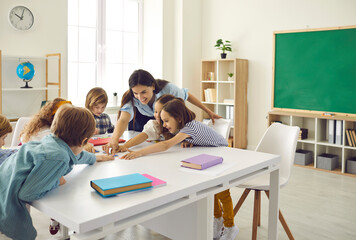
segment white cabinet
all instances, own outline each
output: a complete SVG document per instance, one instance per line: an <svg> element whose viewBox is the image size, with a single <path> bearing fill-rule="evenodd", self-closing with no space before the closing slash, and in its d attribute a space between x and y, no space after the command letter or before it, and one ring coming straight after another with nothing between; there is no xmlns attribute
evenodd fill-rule
<svg viewBox="0 0 356 240"><path fill-rule="evenodd" d="M43 57L16 56L2 55L0 50L0 114L4 115L11 120L15 120L22 116L30 116L38 112L42 101L52 99L61 95L61 53L49 54ZM34 65L36 71L33 79L27 84L33 88L20 88L26 84L17 76L16 71L18 65L23 62L27 62L28 61Z"/></svg>
<svg viewBox="0 0 356 240"><path fill-rule="evenodd" d="M347 137L346 131L351 130L355 131L356 127L356 117L350 116L323 116L322 114L290 112L288 111L271 111L269 114L269 125L276 121L282 122L284 124L308 129L308 137L305 139L299 139L297 145L297 149L309 150L313 152L313 163L306 167L317 168L317 156L326 153L337 155L339 158L339 167L330 172L346 174L352 176L356 176L353 174L348 174L346 167L346 160L356 156L356 147L351 146ZM329 141L329 120L338 120L341 124L341 144L331 143Z"/></svg>

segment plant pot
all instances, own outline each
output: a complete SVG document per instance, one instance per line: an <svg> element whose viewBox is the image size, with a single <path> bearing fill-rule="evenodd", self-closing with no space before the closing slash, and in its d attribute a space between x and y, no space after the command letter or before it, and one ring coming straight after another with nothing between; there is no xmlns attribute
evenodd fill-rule
<svg viewBox="0 0 356 240"><path fill-rule="evenodd" d="M222 59L226 59L227 54L225 53L221 53L221 57Z"/></svg>

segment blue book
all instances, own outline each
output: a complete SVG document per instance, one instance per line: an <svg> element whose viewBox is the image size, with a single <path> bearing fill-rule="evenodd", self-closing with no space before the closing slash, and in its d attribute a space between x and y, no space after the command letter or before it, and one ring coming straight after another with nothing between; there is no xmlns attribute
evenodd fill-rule
<svg viewBox="0 0 356 240"><path fill-rule="evenodd" d="M114 177L94 180L90 182L91 187L97 191L101 196L106 197L112 196L121 193L139 190L148 188L152 188L152 180L138 173L133 173L135 174L131 174Z"/></svg>

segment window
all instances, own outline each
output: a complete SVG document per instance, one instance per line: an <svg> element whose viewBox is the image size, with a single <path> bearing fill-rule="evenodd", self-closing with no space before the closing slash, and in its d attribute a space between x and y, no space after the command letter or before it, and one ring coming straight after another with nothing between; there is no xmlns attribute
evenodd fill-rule
<svg viewBox="0 0 356 240"><path fill-rule="evenodd" d="M116 91L119 97L128 89L128 79L132 72L140 66L142 61L142 48L141 19L142 0L70 0L68 3L68 99L75 104L84 105L86 94L92 88L98 86L105 89L109 97L109 107L111 104L113 93Z"/></svg>

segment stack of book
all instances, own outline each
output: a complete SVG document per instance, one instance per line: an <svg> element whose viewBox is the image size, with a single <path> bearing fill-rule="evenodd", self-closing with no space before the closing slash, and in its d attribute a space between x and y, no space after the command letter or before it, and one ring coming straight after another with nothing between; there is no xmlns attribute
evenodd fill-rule
<svg viewBox="0 0 356 240"><path fill-rule="evenodd" d="M348 145L348 146L355 147L356 147L356 137L355 130L353 129L346 129L346 134Z"/></svg>
<svg viewBox="0 0 356 240"><path fill-rule="evenodd" d="M300 140L307 139L308 137L308 129L304 128L300 128L300 130L298 140Z"/></svg>
<svg viewBox="0 0 356 240"><path fill-rule="evenodd" d="M343 121L341 120L335 120L329 119L328 122L328 142L331 143L335 144L342 145L343 133Z"/></svg>
<svg viewBox="0 0 356 240"><path fill-rule="evenodd" d="M160 179L154 177L148 174L143 174L136 173L114 177L108 178L99 179L90 181L90 186L94 189L103 197L107 197L128 192L136 191L140 190L149 189L155 187L162 186L166 185L166 182Z"/></svg>
<svg viewBox="0 0 356 240"><path fill-rule="evenodd" d="M214 88L207 88L205 89L204 90L204 97L206 102L216 102L216 89Z"/></svg>
<svg viewBox="0 0 356 240"><path fill-rule="evenodd" d="M233 123L234 117L234 106L232 106L228 105L227 107L226 105L226 119L231 119Z"/></svg>

